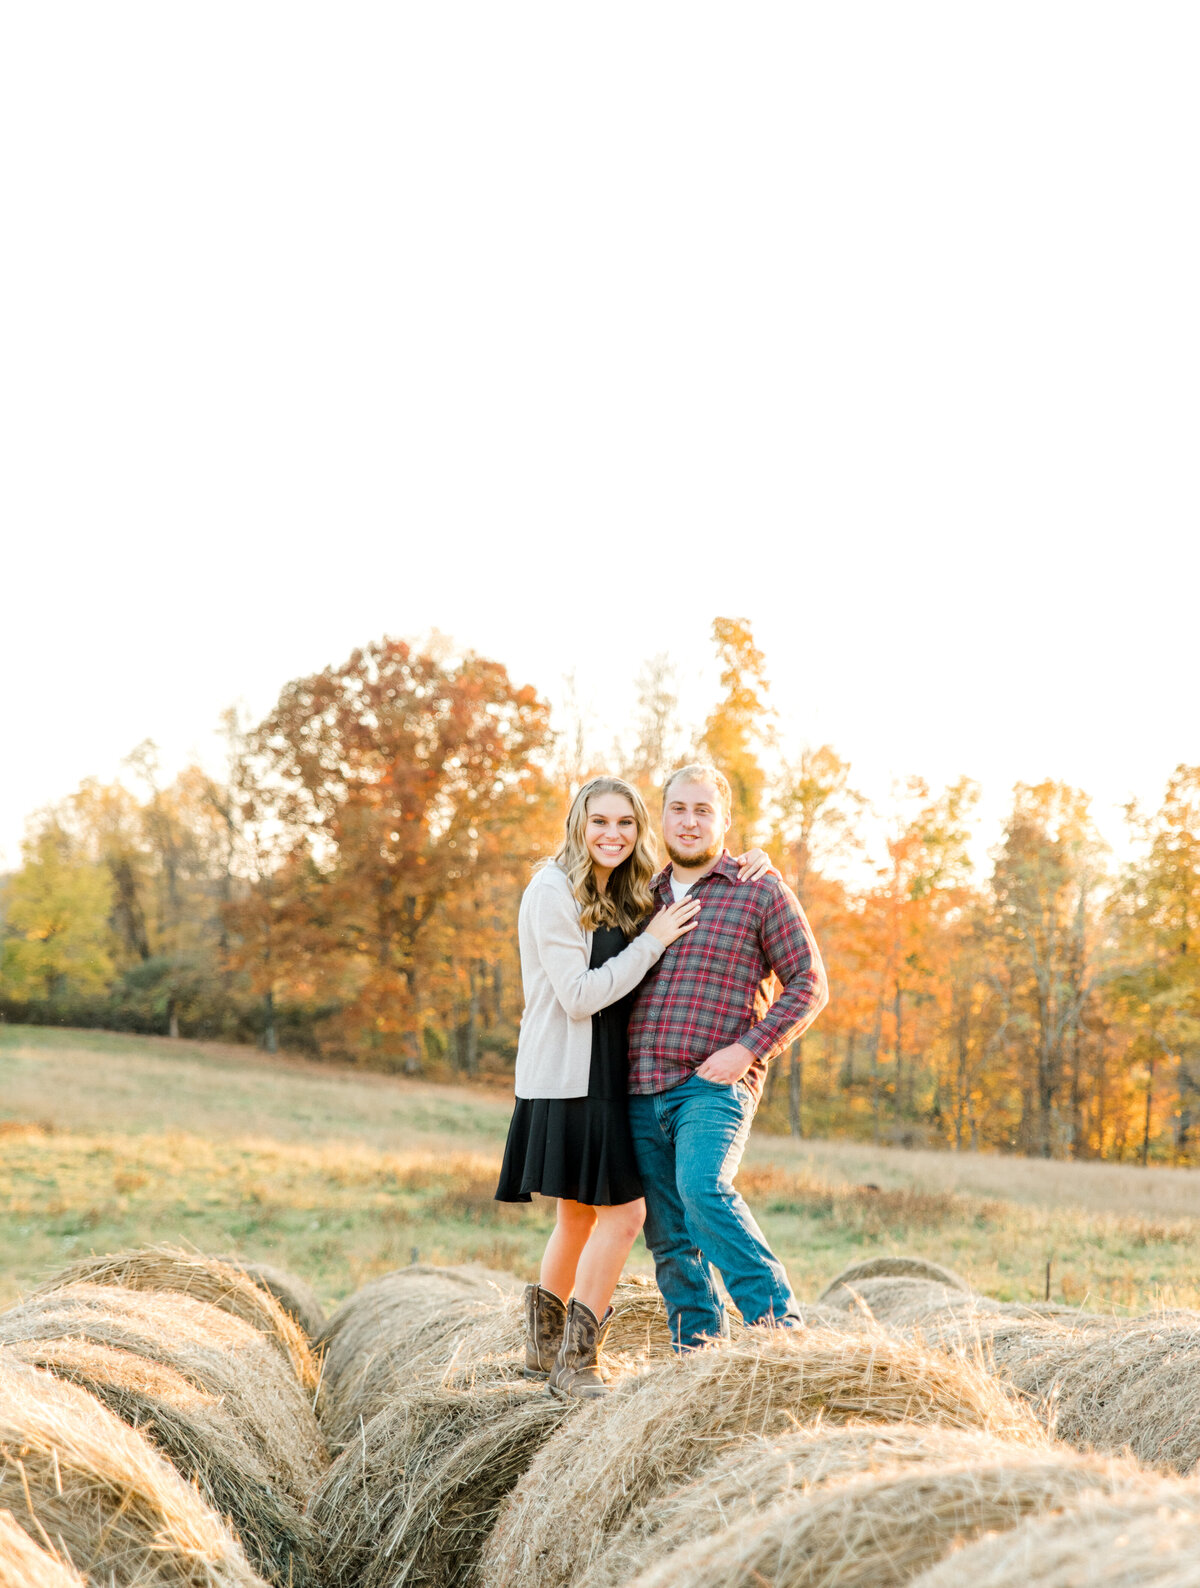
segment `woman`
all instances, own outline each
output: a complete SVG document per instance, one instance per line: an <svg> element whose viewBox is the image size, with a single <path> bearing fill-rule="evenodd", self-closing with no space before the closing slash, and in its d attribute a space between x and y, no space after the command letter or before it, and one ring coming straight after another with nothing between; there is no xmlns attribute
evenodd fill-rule
<svg viewBox="0 0 1200 1588"><path fill-rule="evenodd" d="M538 1283L525 1288L526 1376L546 1378L557 1394L591 1399L607 1393L597 1363L611 1314L610 1299L645 1215L627 1116L627 1025L634 993L642 978L669 945L694 928L701 905L687 896L652 917L651 880L657 869L648 813L639 793L621 778L599 777L588 782L572 801L559 853L537 871L523 896L519 914L519 942L525 998L516 1065L516 1099L496 1199L528 1202L534 1193L557 1198L556 1224L543 1256ZM741 858L743 878L764 873L770 864L758 851Z"/></svg>

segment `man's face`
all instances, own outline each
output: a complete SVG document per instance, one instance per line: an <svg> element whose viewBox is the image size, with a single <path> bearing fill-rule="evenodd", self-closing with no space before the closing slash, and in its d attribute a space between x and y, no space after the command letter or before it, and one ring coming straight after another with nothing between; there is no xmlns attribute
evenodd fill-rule
<svg viewBox="0 0 1200 1588"><path fill-rule="evenodd" d="M686 868L702 868L719 858L731 820L725 810L719 790L711 783L679 780L671 784L663 813L663 832L668 853L674 865Z"/></svg>

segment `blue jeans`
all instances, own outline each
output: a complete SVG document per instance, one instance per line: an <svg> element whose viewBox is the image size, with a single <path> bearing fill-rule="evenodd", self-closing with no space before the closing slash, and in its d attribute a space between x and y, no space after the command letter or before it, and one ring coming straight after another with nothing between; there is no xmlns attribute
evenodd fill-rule
<svg viewBox="0 0 1200 1588"><path fill-rule="evenodd" d="M630 1124L647 1207L644 1236L656 1262L657 1281L666 1302L671 1333L677 1350L692 1349L726 1332L725 1310L712 1273L715 1266L747 1323L799 1324L801 1318L786 1275L733 1183L757 1105L748 1087L740 1082L728 1087L694 1075L666 1092L629 1097Z"/></svg>

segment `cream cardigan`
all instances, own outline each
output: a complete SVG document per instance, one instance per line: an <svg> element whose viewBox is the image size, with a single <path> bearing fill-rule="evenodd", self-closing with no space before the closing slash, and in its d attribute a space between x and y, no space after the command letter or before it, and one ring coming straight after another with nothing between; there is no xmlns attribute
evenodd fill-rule
<svg viewBox="0 0 1200 1588"><path fill-rule="evenodd" d="M516 1063L515 1090L518 1098L574 1098L588 1095L591 1049L591 1015L632 991L661 956L665 945L644 931L623 950L597 969L588 969L593 935L582 928L578 904L564 872L552 861L538 870L523 894L519 913L518 932L525 1005L521 1023Z"/></svg>

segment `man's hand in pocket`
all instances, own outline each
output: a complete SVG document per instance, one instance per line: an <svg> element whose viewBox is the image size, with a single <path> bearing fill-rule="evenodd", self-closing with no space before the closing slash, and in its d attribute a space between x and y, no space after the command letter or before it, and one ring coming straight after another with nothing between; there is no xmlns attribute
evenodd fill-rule
<svg viewBox="0 0 1200 1588"><path fill-rule="evenodd" d="M732 1085L743 1078L753 1062L754 1056L738 1042L712 1053L697 1069L696 1073L706 1080L720 1084Z"/></svg>

